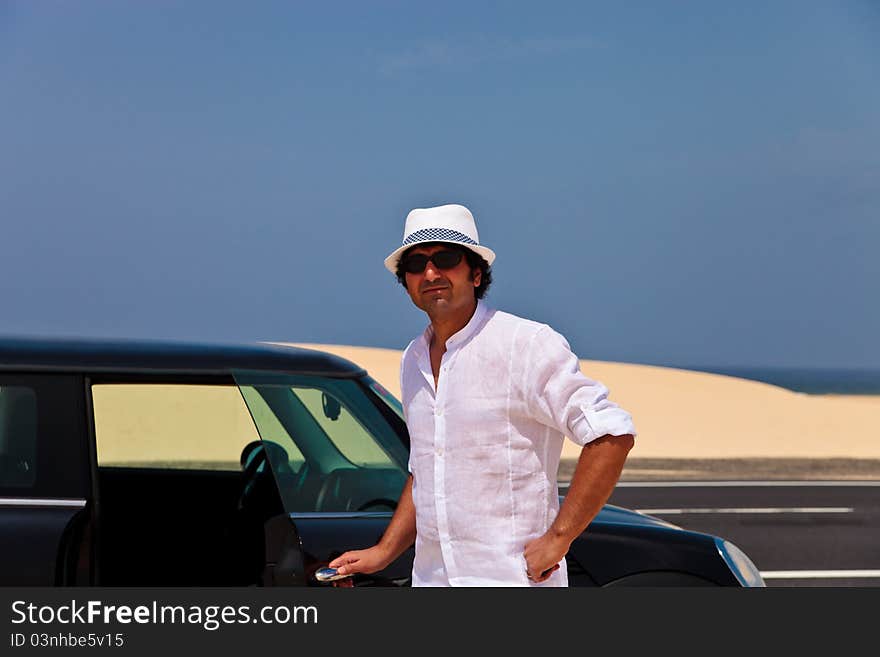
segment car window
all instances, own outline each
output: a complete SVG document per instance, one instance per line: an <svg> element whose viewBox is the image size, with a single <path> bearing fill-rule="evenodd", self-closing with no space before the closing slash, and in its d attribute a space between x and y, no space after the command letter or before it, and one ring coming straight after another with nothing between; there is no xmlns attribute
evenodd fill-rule
<svg viewBox="0 0 880 657"><path fill-rule="evenodd" d="M370 433L342 402L330 393L316 388L292 386L291 389L321 428L329 441L336 447L349 463L362 467L388 468L393 466L393 461L389 455L372 437Z"/></svg>
<svg viewBox="0 0 880 657"><path fill-rule="evenodd" d="M377 400L370 398L376 393L352 379L333 379L328 377L236 372L235 377L264 442L274 443L266 451L287 512L392 511L407 477L407 448L400 436L379 411ZM305 462L295 477L285 465L286 453L298 452Z"/></svg>
<svg viewBox="0 0 880 657"><path fill-rule="evenodd" d="M92 386L98 465L179 469L222 470L240 470L243 449L248 443L259 441L260 437L248 408L234 385L100 383ZM271 418L267 416L262 422L271 427ZM284 430L273 426L272 431Z"/></svg>
<svg viewBox="0 0 880 657"><path fill-rule="evenodd" d="M37 450L37 399L35 390L29 387L14 385L1 385L0 390L0 487L27 488L34 486L36 480Z"/></svg>
<svg viewBox="0 0 880 657"><path fill-rule="evenodd" d="M70 374L22 374L0 373L0 495L16 498L47 498L79 499L85 497L90 489L89 451L85 424L82 420L84 400L82 377Z"/></svg>

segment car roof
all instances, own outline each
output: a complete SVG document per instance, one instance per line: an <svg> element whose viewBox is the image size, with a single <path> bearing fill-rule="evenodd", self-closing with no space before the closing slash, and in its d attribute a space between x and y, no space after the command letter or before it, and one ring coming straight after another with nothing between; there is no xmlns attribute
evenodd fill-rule
<svg viewBox="0 0 880 657"><path fill-rule="evenodd" d="M68 372L147 373L171 373L201 375L229 374L234 370L303 374L350 378L361 376L366 373L363 368L352 362L327 352L271 343L240 343L194 342L134 339L0 337L0 371Z"/></svg>

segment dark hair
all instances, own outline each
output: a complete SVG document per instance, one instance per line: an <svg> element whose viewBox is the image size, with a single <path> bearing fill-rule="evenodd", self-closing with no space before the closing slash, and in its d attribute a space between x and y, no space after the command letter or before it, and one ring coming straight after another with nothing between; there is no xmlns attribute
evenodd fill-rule
<svg viewBox="0 0 880 657"><path fill-rule="evenodd" d="M467 248L444 242L429 242L415 245L403 253L398 261L396 269L396 275L398 280L402 286L406 287L406 273L403 267L403 263L404 259L414 247L429 247L439 245L447 246L449 248L462 251L471 270L480 269L481 273L480 285L475 288L475 299L482 299L491 283L492 279L491 268L487 261L477 253Z"/></svg>

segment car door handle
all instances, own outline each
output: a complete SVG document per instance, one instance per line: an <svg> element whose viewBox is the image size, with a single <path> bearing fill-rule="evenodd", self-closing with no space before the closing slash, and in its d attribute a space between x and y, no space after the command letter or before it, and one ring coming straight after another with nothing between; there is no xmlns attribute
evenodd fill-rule
<svg viewBox="0 0 880 657"><path fill-rule="evenodd" d="M314 579L319 582L332 582L351 577L351 575L347 575L339 574L336 568L323 567L315 571L314 575Z"/></svg>

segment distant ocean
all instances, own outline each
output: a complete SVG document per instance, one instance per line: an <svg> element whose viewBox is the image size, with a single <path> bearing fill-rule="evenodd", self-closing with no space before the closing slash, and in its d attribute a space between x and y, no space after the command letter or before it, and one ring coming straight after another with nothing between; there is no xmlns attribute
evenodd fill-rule
<svg viewBox="0 0 880 657"><path fill-rule="evenodd" d="M830 394L871 395L880 394L880 370L821 369L757 368L746 367L736 368L699 366L682 368L693 370L720 374L769 383L795 391L812 394Z"/></svg>

